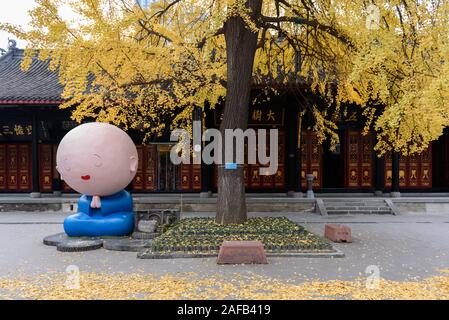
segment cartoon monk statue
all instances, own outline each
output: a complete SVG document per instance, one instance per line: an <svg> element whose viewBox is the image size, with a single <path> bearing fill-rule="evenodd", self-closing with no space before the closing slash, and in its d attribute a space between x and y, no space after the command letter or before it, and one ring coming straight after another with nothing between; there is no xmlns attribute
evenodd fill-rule
<svg viewBox="0 0 449 320"><path fill-rule="evenodd" d="M138 162L138 156L136 148L130 137L123 131L117 127L106 123L87 123L79 126L67 133L60 143L57 152L57 169L64 181L76 191L83 194L78 201L78 213L67 217L64 222L64 228L67 235L73 237L125 236L131 234L134 228L133 202L130 194L123 189L135 178Z"/></svg>

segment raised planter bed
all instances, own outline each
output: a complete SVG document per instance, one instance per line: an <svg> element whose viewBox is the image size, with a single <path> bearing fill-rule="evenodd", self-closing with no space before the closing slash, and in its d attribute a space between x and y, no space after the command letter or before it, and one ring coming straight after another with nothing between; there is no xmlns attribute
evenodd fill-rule
<svg viewBox="0 0 449 320"><path fill-rule="evenodd" d="M325 239L310 232L300 225L284 217L261 217L249 219L245 224L224 226L217 224L210 218L192 218L179 221L159 237L154 240L149 249L139 253L138 257L156 259L166 258L203 257L216 256L223 241L261 241L264 245L267 256L280 255L289 255L308 256L312 254L327 256L342 256L342 253L334 249L331 243Z"/></svg>

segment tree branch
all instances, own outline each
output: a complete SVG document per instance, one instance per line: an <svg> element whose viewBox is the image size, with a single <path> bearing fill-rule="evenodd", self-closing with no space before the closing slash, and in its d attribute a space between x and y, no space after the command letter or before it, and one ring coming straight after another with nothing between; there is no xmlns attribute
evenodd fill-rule
<svg viewBox="0 0 449 320"><path fill-rule="evenodd" d="M207 40L213 37L224 34L224 28L219 28L214 34L209 37L205 37L198 43L197 47L200 49L204 46Z"/></svg>
<svg viewBox="0 0 449 320"><path fill-rule="evenodd" d="M302 25L313 27L325 32L341 41L345 44L353 48L355 47L351 40L344 35L343 35L337 30L331 26L321 24L318 20L311 20L299 17L289 17L285 16L279 17L273 17L261 16L261 21L271 29L275 23L285 22L289 22L297 24Z"/></svg>
<svg viewBox="0 0 449 320"><path fill-rule="evenodd" d="M150 29L147 27L145 22L141 20L139 20L139 24L148 34L157 36L166 40L170 42L174 42L169 37L164 35L160 33Z"/></svg>
<svg viewBox="0 0 449 320"><path fill-rule="evenodd" d="M165 14L169 9L181 1L182 0L174 0L174 1L168 4L164 9L157 12L152 16L151 17L151 18L155 17L159 17L159 18Z"/></svg>

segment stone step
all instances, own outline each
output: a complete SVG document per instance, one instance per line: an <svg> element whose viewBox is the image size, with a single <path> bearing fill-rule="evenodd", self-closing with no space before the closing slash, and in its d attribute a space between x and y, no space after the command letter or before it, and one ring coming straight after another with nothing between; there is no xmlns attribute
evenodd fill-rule
<svg viewBox="0 0 449 320"><path fill-rule="evenodd" d="M326 210L347 210L345 211L349 210L353 210L357 209L357 207L347 206L349 207L343 206L333 206L325 205Z"/></svg>
<svg viewBox="0 0 449 320"><path fill-rule="evenodd" d="M377 206L385 206L387 205L384 201L374 202L333 202L324 201L324 204L327 206L370 206L368 207Z"/></svg>
<svg viewBox="0 0 449 320"><path fill-rule="evenodd" d="M386 210L390 208L387 205L383 206L339 206L327 206L326 204L325 208L328 210L347 210L349 211L360 210L368 211L373 210Z"/></svg>
<svg viewBox="0 0 449 320"><path fill-rule="evenodd" d="M388 210L384 209L382 210L327 210L327 214L330 215L335 215L354 214L392 214L391 210Z"/></svg>
<svg viewBox="0 0 449 320"><path fill-rule="evenodd" d="M384 200L372 199L352 199L324 199L323 203L328 215L360 214L393 214L388 204Z"/></svg>

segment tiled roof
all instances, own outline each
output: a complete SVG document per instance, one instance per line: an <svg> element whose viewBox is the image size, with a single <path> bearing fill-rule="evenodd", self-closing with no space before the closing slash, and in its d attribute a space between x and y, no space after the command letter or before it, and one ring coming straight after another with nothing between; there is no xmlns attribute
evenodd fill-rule
<svg viewBox="0 0 449 320"><path fill-rule="evenodd" d="M30 67L26 72L21 69L21 65L24 55L24 51L19 49L12 49L5 55L0 58L0 104L58 104L62 102L61 94L63 90L63 86L58 81L58 77L56 72L52 72L48 70L49 61L44 61L34 58Z"/></svg>

